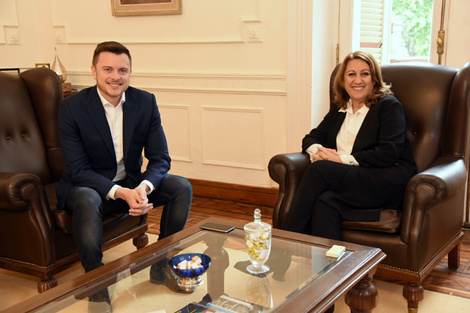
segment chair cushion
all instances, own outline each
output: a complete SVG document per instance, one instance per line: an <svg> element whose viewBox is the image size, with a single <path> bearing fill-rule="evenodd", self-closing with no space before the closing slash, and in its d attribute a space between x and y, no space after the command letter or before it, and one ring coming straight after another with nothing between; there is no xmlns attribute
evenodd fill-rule
<svg viewBox="0 0 470 313"><path fill-rule="evenodd" d="M397 210L386 209L381 211L379 221L368 222L358 221L348 221L344 220L342 223L342 228L345 229L361 230L382 232L389 233L397 233L400 227L401 221L401 217L402 213Z"/></svg>
<svg viewBox="0 0 470 313"><path fill-rule="evenodd" d="M45 190L51 211L53 214L55 222L57 228L61 230L67 234L72 234L73 232L72 218L71 214L63 210L59 210L57 207L57 199L55 190L57 183L53 183L45 186Z"/></svg>
<svg viewBox="0 0 470 313"><path fill-rule="evenodd" d="M55 222L57 227L67 234L72 234L73 230L72 215L66 211L58 209L53 209L52 211L54 215Z"/></svg>
<svg viewBox="0 0 470 313"><path fill-rule="evenodd" d="M141 224L140 218L128 218L128 214L120 213L110 213L103 220L103 225L105 240L109 237L110 238L118 237L120 233L137 226ZM73 226L72 215L68 211L57 209L57 199L55 191L56 182L45 186L46 193L50 207L54 217L56 228L61 230L67 234L73 234Z"/></svg>

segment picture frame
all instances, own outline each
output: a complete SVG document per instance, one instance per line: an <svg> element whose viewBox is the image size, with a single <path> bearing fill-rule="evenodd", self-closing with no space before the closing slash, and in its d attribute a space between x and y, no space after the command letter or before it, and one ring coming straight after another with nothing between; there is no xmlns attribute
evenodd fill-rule
<svg viewBox="0 0 470 313"><path fill-rule="evenodd" d="M20 68L0 68L0 72L4 72L9 73L19 74L20 72Z"/></svg>
<svg viewBox="0 0 470 313"><path fill-rule="evenodd" d="M32 68L0 68L0 72L2 72L12 74L19 74L31 69Z"/></svg>
<svg viewBox="0 0 470 313"><path fill-rule="evenodd" d="M112 10L113 16L136 16L157 15L161 15L182 14L182 0L111 0Z"/></svg>
<svg viewBox="0 0 470 313"><path fill-rule="evenodd" d="M50 68L50 63L35 63L35 67L37 68L40 67Z"/></svg>

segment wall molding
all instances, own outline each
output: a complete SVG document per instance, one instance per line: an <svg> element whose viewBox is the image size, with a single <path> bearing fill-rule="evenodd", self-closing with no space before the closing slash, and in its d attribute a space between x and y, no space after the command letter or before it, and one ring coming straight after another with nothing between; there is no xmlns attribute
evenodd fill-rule
<svg viewBox="0 0 470 313"><path fill-rule="evenodd" d="M190 113L189 115L190 106L181 104L172 104L158 103L160 114L166 110L171 110L183 112L186 114L186 130L187 130L184 134L184 138L178 138L181 140L177 140L187 149L187 155L178 155L178 152L174 152L170 147L170 151L172 151L171 156L172 161L176 161L189 163L193 163L194 161L191 155L192 148L193 142L191 141L190 128L191 130ZM164 121L163 123L163 127L166 128ZM181 127L179 127L181 134L182 132ZM180 120L180 122L184 122L184 120ZM172 144L169 142L170 145ZM186 140L186 142L183 141Z"/></svg>
<svg viewBox="0 0 470 313"><path fill-rule="evenodd" d="M191 92L212 93L247 94L262 95L283 96L287 96L287 79L286 75L276 74L272 75L268 74L218 74L196 73L151 73L133 72L131 78L131 85L149 91ZM68 81L72 82L73 88L82 89L96 84L89 71L68 71Z"/></svg>
<svg viewBox="0 0 470 313"><path fill-rule="evenodd" d="M163 39L155 40L155 38L146 38L146 40L139 40L124 38L119 39L119 42L127 46L132 45L161 45L176 44L180 45L191 44L225 44L242 43L253 42L244 39L242 35L238 36L214 37L201 37L183 38ZM86 40L81 41L75 40L70 36L66 36L67 31L65 26L54 26L54 29L64 34L64 36L60 35L58 37L56 32L56 44L79 45L92 45L94 46L106 39ZM67 40L64 38L71 38ZM248 26L245 27L248 29Z"/></svg>
<svg viewBox="0 0 470 313"><path fill-rule="evenodd" d="M264 125L264 112L262 108L250 107L238 107L212 106L201 106L201 120L203 126L201 140L202 138L202 165L211 165L228 167L244 169L265 171L265 166L262 162L265 158L265 150L262 141ZM260 163L253 163L225 160L210 158L208 150L214 147L207 143L205 134L209 133L211 132L204 128L211 124L209 118L206 116L208 112L233 113L240 113L251 114L257 117L258 122L255 126L259 126L259 133L251 133L251 137L257 137L260 145L248 147L252 149L259 149L258 154ZM233 134L237 134L241 132L236 127L232 128Z"/></svg>
<svg viewBox="0 0 470 313"><path fill-rule="evenodd" d="M226 183L195 179L188 178L193 188L193 195L197 197L211 198L213 199L234 201L238 203L243 203L268 207L273 208L276 202L279 190L276 188L272 188L254 187L250 186Z"/></svg>

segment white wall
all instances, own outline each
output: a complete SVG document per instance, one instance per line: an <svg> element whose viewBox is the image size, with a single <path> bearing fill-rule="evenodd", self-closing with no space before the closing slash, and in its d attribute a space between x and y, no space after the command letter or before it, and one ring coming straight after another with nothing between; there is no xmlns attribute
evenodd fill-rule
<svg viewBox="0 0 470 313"><path fill-rule="evenodd" d="M434 0L433 22L432 26L431 45L431 63L439 63L439 55L437 52L437 42L439 30L440 30L442 26L445 32L444 41L444 52L441 58L441 64L456 67L460 67L470 60L470 34L462 31L464 27L469 25L466 14L470 8L470 1L464 0ZM445 8L441 7L445 1ZM441 14L444 9L444 15Z"/></svg>
<svg viewBox="0 0 470 313"><path fill-rule="evenodd" d="M339 1L323 0L313 0L313 19L314 23L313 32L312 67L312 108L311 125L314 127L319 124L329 109L330 101L328 92L331 72L336 64L336 51L339 38L339 26L338 19Z"/></svg>
<svg viewBox="0 0 470 313"><path fill-rule="evenodd" d="M0 0L0 67L4 68L9 67L19 67L23 68L34 67L34 63L47 62L52 62L54 47L53 37L51 37L52 27L50 4L50 0L40 0L36 1L30 0Z"/></svg>
<svg viewBox="0 0 470 313"><path fill-rule="evenodd" d="M80 0L0 0L0 68L13 67L33 67L35 63L52 63L56 46L62 61L69 73L69 81L78 89L95 84L90 73L91 55L97 43L106 40L122 41L130 49L133 57L132 85L155 93L161 111L173 161L172 172L192 178L263 187L278 186L271 181L267 172L267 165L271 156L277 153L299 150L302 136L323 117L328 105L328 76L334 64L339 2L347 11L350 0L183 0L183 13L179 15L114 17L111 12L111 1ZM470 9L470 0L448 0L449 10L446 49L446 64L459 67L469 60L469 21L465 15Z"/></svg>
<svg viewBox="0 0 470 313"><path fill-rule="evenodd" d="M32 67L36 63L53 62L54 46L58 49L60 59L68 71L68 79L74 87L80 89L94 84L90 71L92 53L97 43L107 40L121 41L130 49L133 59L132 85L155 93L160 110L172 158L172 172L192 178L256 186L270 187L272 183L267 172L267 165L272 155L286 151L286 19L287 0L183 0L183 13L179 15L112 17L110 1L80 0L0 0L0 33L9 34L0 38L0 67Z"/></svg>
<svg viewBox="0 0 470 313"><path fill-rule="evenodd" d="M470 1L466 0L447 0L446 4L445 29L446 34L445 43L445 53L442 64L455 67L461 67L466 63L470 61L470 32L468 31L470 28L470 21L468 17L468 12L470 12Z"/></svg>

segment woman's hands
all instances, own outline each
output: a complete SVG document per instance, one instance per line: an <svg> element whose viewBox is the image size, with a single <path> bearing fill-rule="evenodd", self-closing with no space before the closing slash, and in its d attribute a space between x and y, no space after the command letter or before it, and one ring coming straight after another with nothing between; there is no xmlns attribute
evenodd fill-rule
<svg viewBox="0 0 470 313"><path fill-rule="evenodd" d="M318 147L318 149L316 153L311 155L310 160L312 163L319 160L326 160L341 163L341 159L339 155L336 150L328 148L322 147Z"/></svg>

